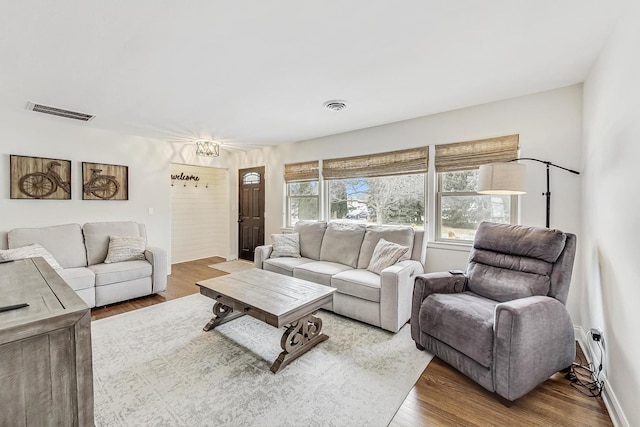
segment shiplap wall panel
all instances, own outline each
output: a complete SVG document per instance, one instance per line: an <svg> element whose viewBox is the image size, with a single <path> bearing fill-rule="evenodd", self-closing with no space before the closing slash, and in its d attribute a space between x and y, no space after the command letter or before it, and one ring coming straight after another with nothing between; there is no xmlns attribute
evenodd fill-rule
<svg viewBox="0 0 640 427"><path fill-rule="evenodd" d="M232 207L228 189L228 171L223 169L184 165L171 164L171 175L199 176L199 181L192 181L172 180L171 195L171 214L172 234L171 264L215 256L227 258L230 245L229 215Z"/></svg>

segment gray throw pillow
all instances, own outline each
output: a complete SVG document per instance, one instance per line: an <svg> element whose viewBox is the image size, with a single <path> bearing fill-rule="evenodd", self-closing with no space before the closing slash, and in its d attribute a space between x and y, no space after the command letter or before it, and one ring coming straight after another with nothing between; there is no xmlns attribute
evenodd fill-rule
<svg viewBox="0 0 640 427"><path fill-rule="evenodd" d="M107 255L103 263L113 263L134 260L141 260L145 259L144 253L146 249L145 237L128 237L110 236L110 237Z"/></svg>
<svg viewBox="0 0 640 427"><path fill-rule="evenodd" d="M301 257L300 252L299 233L292 233L288 234L274 234L271 236L272 240L272 250L270 258L285 257L292 257L299 258Z"/></svg>
<svg viewBox="0 0 640 427"><path fill-rule="evenodd" d="M383 238L380 238L374 250L369 264L367 270L381 275L382 270L396 263L410 248L387 241Z"/></svg>

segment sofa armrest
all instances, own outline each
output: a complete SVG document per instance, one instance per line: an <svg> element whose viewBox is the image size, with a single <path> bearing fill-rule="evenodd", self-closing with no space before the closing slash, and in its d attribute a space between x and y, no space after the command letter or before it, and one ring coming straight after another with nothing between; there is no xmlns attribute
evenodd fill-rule
<svg viewBox="0 0 640 427"><path fill-rule="evenodd" d="M424 268L420 262L412 260L406 260L386 268L381 273L380 314L381 327L386 330L397 332L409 319L411 312L411 297L414 279L418 275L424 273Z"/></svg>
<svg viewBox="0 0 640 427"><path fill-rule="evenodd" d="M419 343L420 332L419 323L419 314L422 303L429 295L436 293L458 293L464 291L467 283L467 279L466 275L458 274L455 275L448 272L433 272L419 275L415 278L411 309L411 335L415 342Z"/></svg>
<svg viewBox="0 0 640 427"><path fill-rule="evenodd" d="M254 265L256 268L263 269L263 261L269 258L272 251L272 245L262 245L256 247L254 253Z"/></svg>
<svg viewBox="0 0 640 427"><path fill-rule="evenodd" d="M501 303L496 306L494 329L495 338L494 349L494 386L497 393L507 399L512 401L522 396L555 373L570 366L575 359L575 341L573 325L566 307L558 300L545 296L534 296Z"/></svg>
<svg viewBox="0 0 640 427"><path fill-rule="evenodd" d="M164 249L156 247L149 247L148 245L144 253L146 260L150 262L152 266L152 293L158 293L166 290L167 284L167 276L168 266L167 253Z"/></svg>

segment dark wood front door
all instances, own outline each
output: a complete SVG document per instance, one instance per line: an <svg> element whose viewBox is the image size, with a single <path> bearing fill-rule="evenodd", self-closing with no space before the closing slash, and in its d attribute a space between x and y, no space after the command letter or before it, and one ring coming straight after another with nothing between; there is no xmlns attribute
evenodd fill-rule
<svg viewBox="0 0 640 427"><path fill-rule="evenodd" d="M239 251L238 258L253 261L255 247L264 244L264 218L265 202L264 167L257 167L255 168L243 169L239 170L239 216L238 220L239 226Z"/></svg>

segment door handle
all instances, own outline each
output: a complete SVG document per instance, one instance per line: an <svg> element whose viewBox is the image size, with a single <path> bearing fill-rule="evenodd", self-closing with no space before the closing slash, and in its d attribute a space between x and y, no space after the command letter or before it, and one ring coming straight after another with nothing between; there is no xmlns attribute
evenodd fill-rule
<svg viewBox="0 0 640 427"><path fill-rule="evenodd" d="M238 218L237 222L239 223L243 222L241 215L239 215Z"/></svg>

